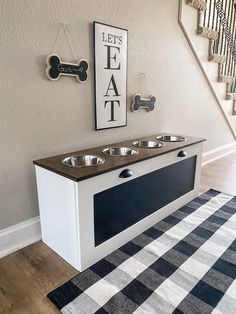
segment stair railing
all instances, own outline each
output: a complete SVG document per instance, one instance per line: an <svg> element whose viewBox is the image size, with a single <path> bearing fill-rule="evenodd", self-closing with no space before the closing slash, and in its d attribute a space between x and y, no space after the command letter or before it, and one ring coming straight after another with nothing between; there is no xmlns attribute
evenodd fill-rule
<svg viewBox="0 0 236 314"><path fill-rule="evenodd" d="M234 101L233 114L236 114L236 0L187 0L187 3L198 9L198 22L197 33L202 36L209 38L209 61L216 62L219 64L218 71L218 81L223 82L227 84L226 93L226 100L230 99Z"/></svg>

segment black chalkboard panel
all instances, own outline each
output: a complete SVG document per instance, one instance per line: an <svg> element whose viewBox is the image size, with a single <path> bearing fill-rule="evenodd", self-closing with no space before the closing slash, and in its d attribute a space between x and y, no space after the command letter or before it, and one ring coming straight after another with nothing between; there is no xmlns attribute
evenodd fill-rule
<svg viewBox="0 0 236 314"><path fill-rule="evenodd" d="M94 195L94 221L95 247L129 227L135 223L153 213L164 206L191 191L194 187L196 160L196 155L189 158L127 182L106 190Z"/></svg>

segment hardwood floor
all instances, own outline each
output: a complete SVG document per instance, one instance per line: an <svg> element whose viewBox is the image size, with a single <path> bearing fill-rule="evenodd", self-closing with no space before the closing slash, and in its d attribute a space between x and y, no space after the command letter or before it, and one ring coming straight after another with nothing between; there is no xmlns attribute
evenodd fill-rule
<svg viewBox="0 0 236 314"><path fill-rule="evenodd" d="M231 194L236 196L236 151L222 158L212 162L202 167L200 187L200 192L202 193L206 191L211 188L215 189L219 191Z"/></svg>
<svg viewBox="0 0 236 314"><path fill-rule="evenodd" d="M78 272L61 258L40 241L5 257L0 260L0 313L35 314L43 314L60 313L53 304L48 300L46 296L51 290L75 276ZM203 192L211 188L213 188L227 193L236 195L236 152L204 166L202 170L200 191Z"/></svg>
<svg viewBox="0 0 236 314"><path fill-rule="evenodd" d="M78 272L44 244L40 241L25 248L0 259L0 313L16 313L23 314L32 313L36 314L40 313L49 314L59 312L53 304L46 297L47 293L76 275Z"/></svg>

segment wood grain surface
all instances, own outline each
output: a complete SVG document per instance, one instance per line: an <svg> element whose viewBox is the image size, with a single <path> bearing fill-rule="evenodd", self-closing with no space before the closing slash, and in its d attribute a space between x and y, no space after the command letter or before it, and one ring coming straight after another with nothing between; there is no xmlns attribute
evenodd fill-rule
<svg viewBox="0 0 236 314"><path fill-rule="evenodd" d="M182 135L182 136L186 137L186 141L180 142L164 142L164 148L154 148L150 149L144 148L139 148L139 154L130 156L109 156L102 154L103 148L120 146L124 147L137 148L132 146L132 142L139 140L155 140L157 135L163 135L167 133L162 133L151 136L141 138L137 139L137 138L122 142L104 145L102 146L84 150L66 153L61 155L55 156L34 161L34 164L47 169L75 181L79 181L110 171L133 164L137 162L145 160L154 157L176 150L201 142L205 141L205 139L193 137ZM99 165L88 167L77 168L69 167L63 165L62 160L67 157L74 155L83 155L85 154L90 155L94 155L105 158L105 163Z"/></svg>

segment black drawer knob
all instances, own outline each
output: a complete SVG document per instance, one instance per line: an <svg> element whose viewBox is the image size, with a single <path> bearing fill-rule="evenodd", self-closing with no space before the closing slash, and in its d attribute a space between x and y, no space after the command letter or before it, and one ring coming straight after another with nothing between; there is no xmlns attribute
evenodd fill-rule
<svg viewBox="0 0 236 314"><path fill-rule="evenodd" d="M186 157L187 156L187 152L182 150L182 151L179 152L177 156L180 157Z"/></svg>
<svg viewBox="0 0 236 314"><path fill-rule="evenodd" d="M130 177L134 174L132 170L128 169L124 169L120 174L119 177L122 178L126 178Z"/></svg>

